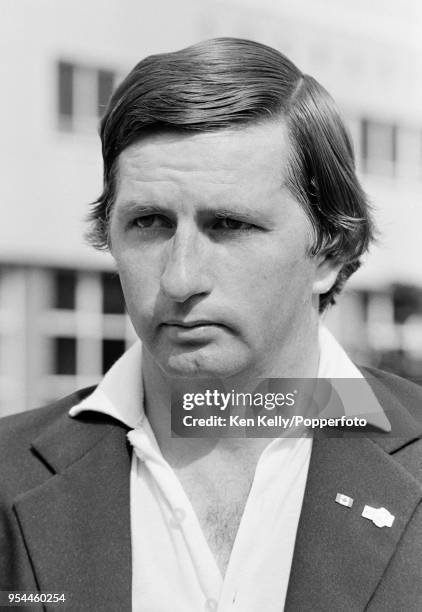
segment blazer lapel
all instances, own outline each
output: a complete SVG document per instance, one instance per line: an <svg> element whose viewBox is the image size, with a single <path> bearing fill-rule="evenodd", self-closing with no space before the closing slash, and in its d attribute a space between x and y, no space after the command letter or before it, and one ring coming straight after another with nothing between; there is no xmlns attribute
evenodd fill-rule
<svg viewBox="0 0 422 612"><path fill-rule="evenodd" d="M376 588L410 518L416 506L422 499L421 487L412 476L373 442L365 439L327 439L315 440L292 566L285 610L289 612L321 611L334 610L363 611ZM360 515L365 505L384 507L395 516L393 526L380 528ZM352 508L335 503L336 493L342 493L354 499Z"/></svg>
<svg viewBox="0 0 422 612"><path fill-rule="evenodd" d="M319 437L314 440L309 472L298 530L285 608L286 612L325 612L329 610L347 610L351 612L363 612L379 583L412 514L422 499L421 485L391 454L421 435L421 427L407 414L406 418L387 390L373 387L382 403L394 428L394 423L407 424L399 430L407 433L400 438L378 435L372 439L360 437L350 438ZM365 505L385 508L395 517L392 527L378 527L371 521L361 516ZM352 507L342 506L334 501L338 492L354 499Z"/></svg>
<svg viewBox="0 0 422 612"><path fill-rule="evenodd" d="M130 471L130 452L125 438L126 430L117 424L89 422L89 418L72 419L66 414L58 423L34 442L33 449L55 474L46 482L22 495L15 503L15 508L40 591L66 593L67 605L64 609L79 610L125 611L131 609L131 558L129 485ZM94 422L99 417L91 417Z"/></svg>

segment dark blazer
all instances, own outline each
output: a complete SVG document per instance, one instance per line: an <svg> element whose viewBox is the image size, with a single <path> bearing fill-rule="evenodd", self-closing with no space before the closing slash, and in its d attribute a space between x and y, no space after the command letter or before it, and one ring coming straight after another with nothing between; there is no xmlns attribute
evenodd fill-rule
<svg viewBox="0 0 422 612"><path fill-rule="evenodd" d="M126 428L112 419L95 413L86 413L72 419L67 414L69 408L89 393L89 388L45 408L8 417L0 421L0 590L16 590L66 593L68 603L51 607L22 609L71 610L75 612L124 612L131 610L131 553L129 499L130 449L126 440ZM289 612L399 612L422 612L422 388L397 377L376 371L365 371L366 376L393 426L407 432L398 438L389 435L370 438L343 439L319 436L314 442L304 500L297 536L285 610ZM360 515L365 504L387 508L395 517L393 526L380 528ZM339 491L355 499L351 509L334 502Z"/></svg>

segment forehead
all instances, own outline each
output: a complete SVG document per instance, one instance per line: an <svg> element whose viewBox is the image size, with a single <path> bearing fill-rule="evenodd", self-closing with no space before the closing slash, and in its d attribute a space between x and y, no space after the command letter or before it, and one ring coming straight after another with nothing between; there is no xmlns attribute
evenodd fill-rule
<svg viewBox="0 0 422 612"><path fill-rule="evenodd" d="M117 200L124 196L130 197L135 196L137 192L157 192L161 194L178 189L186 192L195 191L205 195L210 192L224 196L227 192L253 196L264 189L267 193L280 190L290 150L290 146L286 127L282 121L269 121L261 124L210 132L184 133L173 131L164 131L144 137L125 149L119 156L117 178Z"/></svg>

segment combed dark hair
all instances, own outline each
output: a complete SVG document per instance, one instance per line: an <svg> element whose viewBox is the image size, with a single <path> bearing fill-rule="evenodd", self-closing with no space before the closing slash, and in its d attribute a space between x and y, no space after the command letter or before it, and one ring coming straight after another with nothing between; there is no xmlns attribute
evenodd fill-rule
<svg viewBox="0 0 422 612"><path fill-rule="evenodd" d="M101 250L109 247L109 219L115 196L117 159L123 150L147 133L171 128L183 131L216 131L283 117L287 125L291 146L286 178L288 188L303 207L312 224L314 239L308 255L322 255L342 265L334 286L320 298L320 312L332 303L347 279L360 266L360 258L365 252L374 236L374 227L368 202L356 176L352 143L334 102L325 89L313 78L304 74L286 57L275 49L253 41L231 38L218 38L199 43L176 52L149 56L138 63L116 90L110 101L100 126L104 167L104 187L89 216L91 228L87 236L90 243Z"/></svg>

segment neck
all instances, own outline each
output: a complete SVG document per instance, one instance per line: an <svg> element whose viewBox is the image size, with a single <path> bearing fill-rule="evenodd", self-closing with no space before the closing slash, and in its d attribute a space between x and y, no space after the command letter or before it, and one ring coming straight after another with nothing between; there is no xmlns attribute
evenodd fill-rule
<svg viewBox="0 0 422 612"><path fill-rule="evenodd" d="M227 437L215 438L180 438L171 436L171 391L178 387L186 389L188 384L189 388L195 390L195 380L176 379L167 375L157 364L144 346L142 362L145 410L159 446L165 458L172 463L189 463L211 453L220 452L224 454L230 453L247 452L252 461L272 440L268 438L231 438ZM319 355L318 336L318 325L313 325L310 333L302 333L301 337L295 336L296 341L268 364L224 378L224 388L246 392L254 389L261 378L309 378L317 376Z"/></svg>

